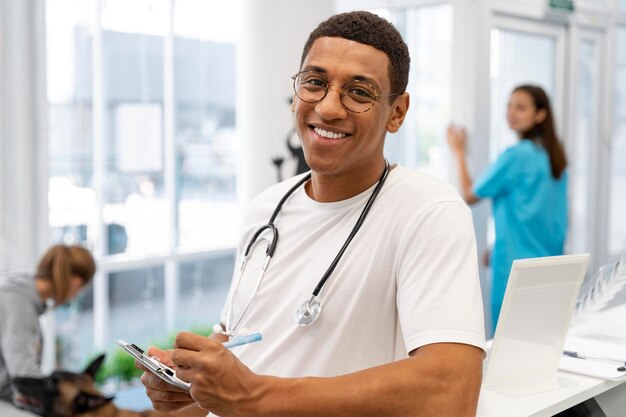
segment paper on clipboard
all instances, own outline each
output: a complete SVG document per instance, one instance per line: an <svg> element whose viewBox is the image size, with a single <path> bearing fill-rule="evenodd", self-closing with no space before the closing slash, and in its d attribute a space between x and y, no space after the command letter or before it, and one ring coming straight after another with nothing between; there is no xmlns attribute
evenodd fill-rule
<svg viewBox="0 0 626 417"><path fill-rule="evenodd" d="M626 372L618 371L619 363L592 359L585 359L563 356L560 361L559 366L559 370L577 373L609 380L622 380L626 379ZM624 358L626 361L626 346L592 340L585 338L571 336L566 339L564 349L589 355L610 358Z"/></svg>

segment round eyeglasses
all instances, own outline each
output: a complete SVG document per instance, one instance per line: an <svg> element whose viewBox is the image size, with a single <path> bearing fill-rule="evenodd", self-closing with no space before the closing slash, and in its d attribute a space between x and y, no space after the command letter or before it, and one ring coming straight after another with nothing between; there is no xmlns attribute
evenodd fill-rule
<svg viewBox="0 0 626 417"><path fill-rule="evenodd" d="M355 113L362 113L371 109L376 101L378 97L400 95L396 93L386 94L378 93L377 89L368 82L363 80L353 79L340 86L340 99L343 106L348 110ZM308 103L316 103L322 101L326 96L332 84L327 81L324 75L314 71L306 70L298 73L292 76L294 92L301 101Z"/></svg>

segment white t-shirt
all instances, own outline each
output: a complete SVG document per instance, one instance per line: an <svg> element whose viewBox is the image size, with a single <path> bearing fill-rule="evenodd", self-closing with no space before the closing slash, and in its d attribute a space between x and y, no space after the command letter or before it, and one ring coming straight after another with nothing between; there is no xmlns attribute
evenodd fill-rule
<svg viewBox="0 0 626 417"><path fill-rule="evenodd" d="M340 375L405 358L409 352L423 345L440 342L453 342L485 347L482 301L478 273L476 247L471 212L452 186L434 177L396 166L390 173L361 228L352 241L320 294L322 309L319 319L310 326L299 327L294 319L297 308L310 297L314 288L345 242L375 186L348 200L330 203L319 203L308 197L302 186L286 201L275 222L279 232L278 246L261 284L240 325L252 332L262 331L263 341L234 348L233 352L256 373L285 377ZM261 193L253 202L244 224L244 232L239 251L243 251L254 232L268 221L279 200L302 177L298 176L276 185ZM256 246L247 265L233 304L235 316L244 307L257 281L265 255L266 243ZM221 318L226 321L226 307Z"/></svg>

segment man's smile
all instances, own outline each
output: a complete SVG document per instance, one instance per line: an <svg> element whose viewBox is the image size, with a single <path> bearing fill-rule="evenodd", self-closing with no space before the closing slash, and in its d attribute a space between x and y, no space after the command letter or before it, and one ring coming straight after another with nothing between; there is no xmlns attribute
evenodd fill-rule
<svg viewBox="0 0 626 417"><path fill-rule="evenodd" d="M345 133L331 131L312 126L313 129L315 133L319 136L323 138L330 139L341 139L349 135Z"/></svg>

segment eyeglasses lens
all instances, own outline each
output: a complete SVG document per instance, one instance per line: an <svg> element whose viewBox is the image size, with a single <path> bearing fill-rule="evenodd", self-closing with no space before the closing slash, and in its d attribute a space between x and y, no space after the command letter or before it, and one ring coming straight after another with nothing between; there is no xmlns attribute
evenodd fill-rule
<svg viewBox="0 0 626 417"><path fill-rule="evenodd" d="M374 105L377 95L377 91L372 85L365 81L357 80L350 80L340 88L340 99L345 108L350 111L358 113L367 111ZM304 71L293 77L294 83L294 90L297 96L303 101L309 103L315 103L324 99L328 92L330 85L322 75L312 71Z"/></svg>

